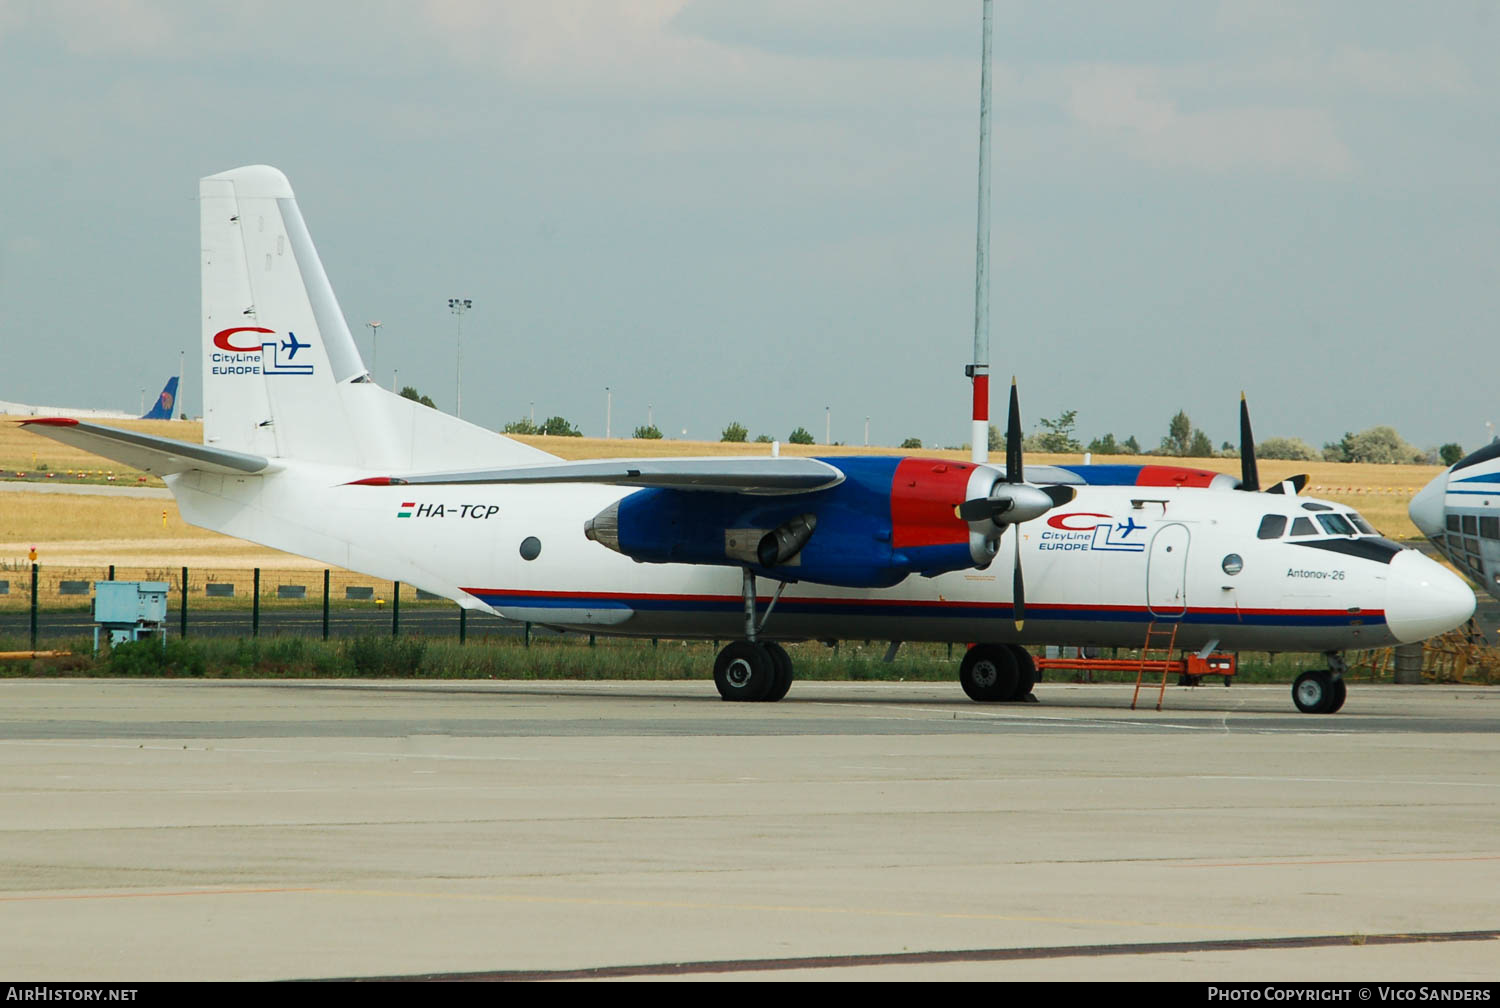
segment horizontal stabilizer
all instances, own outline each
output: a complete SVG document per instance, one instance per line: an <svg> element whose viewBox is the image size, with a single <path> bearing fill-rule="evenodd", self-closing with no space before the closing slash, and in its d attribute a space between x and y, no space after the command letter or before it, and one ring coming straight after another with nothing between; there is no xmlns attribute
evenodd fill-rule
<svg viewBox="0 0 1500 1008"><path fill-rule="evenodd" d="M23 421L22 425L38 433L138 470L161 476L192 471L237 475L270 472L271 462L263 457L65 418L43 418Z"/></svg>
<svg viewBox="0 0 1500 1008"><path fill-rule="evenodd" d="M830 488L842 482L845 475L832 464L809 458L709 458L705 459L663 459L605 460L487 470L372 477L352 482L358 485L403 485L544 484L577 483L767 495L806 493Z"/></svg>

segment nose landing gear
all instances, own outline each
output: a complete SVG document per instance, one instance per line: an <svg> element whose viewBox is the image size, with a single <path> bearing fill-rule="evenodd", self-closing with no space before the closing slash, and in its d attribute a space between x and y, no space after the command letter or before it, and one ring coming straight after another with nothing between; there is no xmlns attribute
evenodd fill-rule
<svg viewBox="0 0 1500 1008"><path fill-rule="evenodd" d="M1306 671L1297 677L1292 688L1293 702L1301 713L1320 714L1336 713L1343 705L1346 697L1346 686L1343 677L1347 667L1342 654L1328 651L1329 668Z"/></svg>

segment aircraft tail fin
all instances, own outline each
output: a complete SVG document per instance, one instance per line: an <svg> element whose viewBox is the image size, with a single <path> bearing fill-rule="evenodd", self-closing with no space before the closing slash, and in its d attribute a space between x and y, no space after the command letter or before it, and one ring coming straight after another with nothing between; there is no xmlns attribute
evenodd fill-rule
<svg viewBox="0 0 1500 1008"><path fill-rule="evenodd" d="M509 465L552 460L549 454L403 398L376 385L367 372L287 180L279 170L263 165L237 168L200 181L204 444L253 455L355 467L473 467L475 463Z"/></svg>
<svg viewBox="0 0 1500 1008"><path fill-rule="evenodd" d="M179 381L179 376L171 376L167 382L152 408L143 415L140 419L155 420L173 419Z"/></svg>

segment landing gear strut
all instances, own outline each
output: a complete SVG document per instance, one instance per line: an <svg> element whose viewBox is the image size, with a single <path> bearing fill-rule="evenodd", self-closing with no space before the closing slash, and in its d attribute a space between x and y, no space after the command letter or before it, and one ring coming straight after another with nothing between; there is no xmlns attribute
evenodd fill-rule
<svg viewBox="0 0 1500 1008"><path fill-rule="evenodd" d="M1343 675L1347 667L1342 654L1337 652L1327 652L1329 668L1306 671L1297 677L1292 688L1293 702L1301 713L1324 714L1335 713L1342 707L1346 697L1346 686Z"/></svg>
<svg viewBox="0 0 1500 1008"><path fill-rule="evenodd" d="M758 623L756 617L755 575L745 567L742 580L742 595L744 600L746 638L729 643L721 650L714 664L714 680L722 699L726 701L779 701L787 694L794 677L793 663L785 648L774 642L762 642L757 639L786 584L779 581L774 595Z"/></svg>

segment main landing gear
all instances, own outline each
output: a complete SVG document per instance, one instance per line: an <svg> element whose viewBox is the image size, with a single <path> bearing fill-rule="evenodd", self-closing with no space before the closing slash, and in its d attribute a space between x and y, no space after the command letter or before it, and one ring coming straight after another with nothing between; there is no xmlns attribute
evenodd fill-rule
<svg viewBox="0 0 1500 1008"><path fill-rule="evenodd" d="M1336 712L1343 706L1346 696L1346 687L1343 677L1347 665L1339 652L1327 652L1329 668L1306 671L1297 677L1291 690L1295 705L1301 713L1328 714Z"/></svg>
<svg viewBox="0 0 1500 1008"><path fill-rule="evenodd" d="M960 682L965 692L972 700L983 702L1024 700L1030 693L1036 681L1036 666L1028 650L1015 645L991 644L976 644L968 650L960 665Z"/></svg>
<svg viewBox="0 0 1500 1008"><path fill-rule="evenodd" d="M722 699L726 701L779 701L786 695L794 678L793 663L785 649L777 643L757 640L785 586L785 582L779 582L774 595L758 625L756 618L755 576L747 567L743 572L742 588L745 610L746 639L732 641L719 652L714 665L714 680Z"/></svg>

